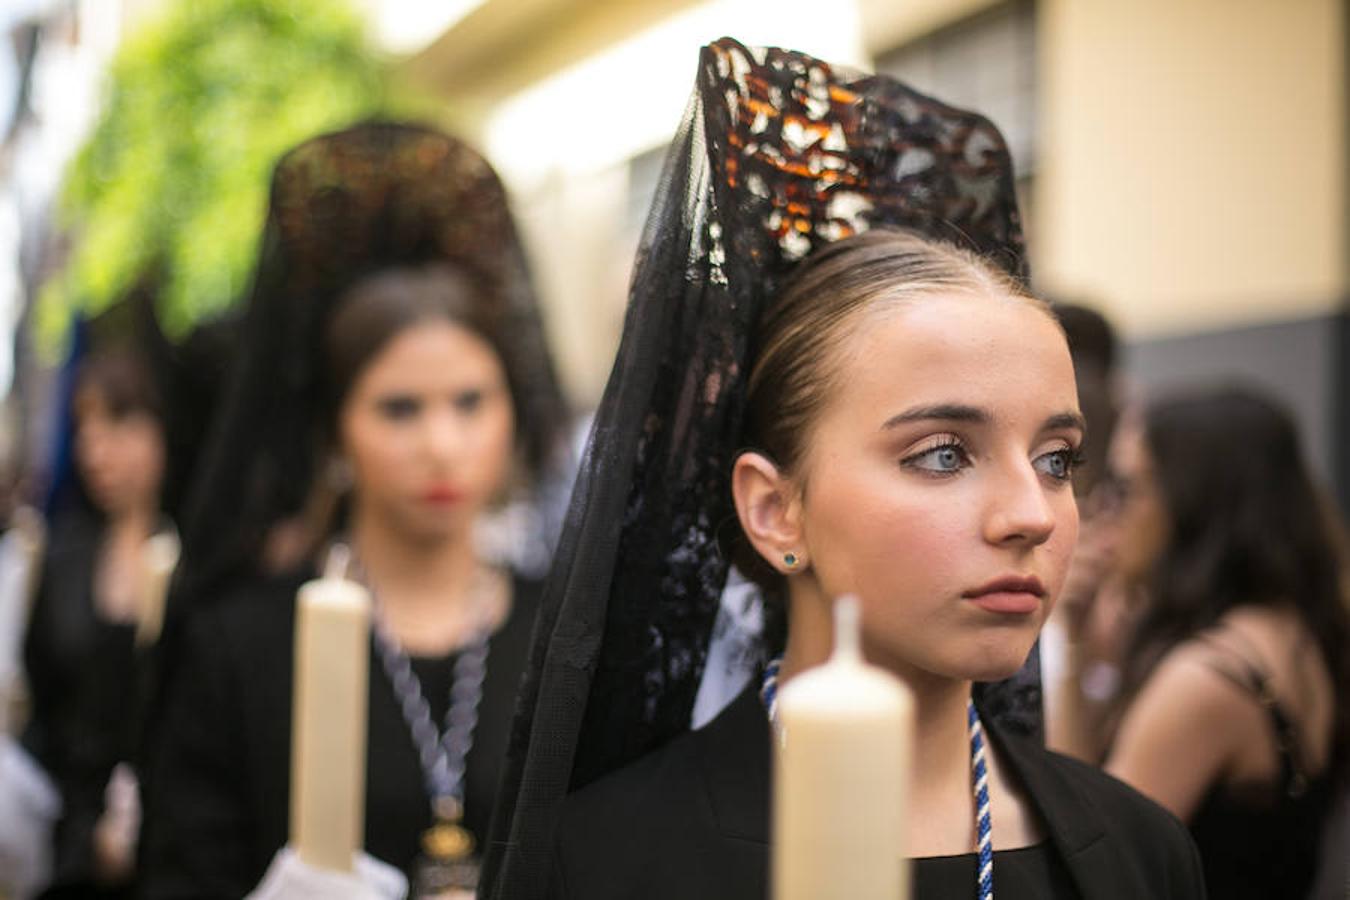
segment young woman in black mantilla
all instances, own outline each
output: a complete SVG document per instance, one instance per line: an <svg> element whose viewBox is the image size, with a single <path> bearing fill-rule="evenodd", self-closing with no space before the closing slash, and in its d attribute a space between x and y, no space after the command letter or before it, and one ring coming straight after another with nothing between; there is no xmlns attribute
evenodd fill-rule
<svg viewBox="0 0 1350 900"><path fill-rule="evenodd" d="M641 251L620 355L599 412L541 615L540 635L488 859L486 896L494 898L747 898L768 896L771 707L760 695L825 658L832 643L831 600L846 593L859 595L866 657L909 681L918 705L910 833L895 854L914 856L915 897L1000 897L1191 898L1203 896L1198 860L1183 827L1159 807L1093 768L1054 755L1003 723L972 686L1007 678L1023 667L1063 580L1078 530L1070 473L1085 436L1064 334L1044 304L1028 295L1009 157L997 131L985 119L938 103L886 78L851 75L795 52L751 49L725 39L703 51L696 97L671 154ZM779 661L709 724L691 733L685 729L719 591L731 556L787 610L786 634L764 639ZM981 719L991 740L992 878L980 876L971 735Z"/></svg>
<svg viewBox="0 0 1350 900"><path fill-rule="evenodd" d="M537 584L481 554L474 533L495 504L530 482L555 459L564 413L523 257L502 186L484 159L454 138L413 125L371 124L316 138L293 150L278 165L236 381L186 534L186 567L177 595L148 788L143 894L149 897L239 897L255 887L287 840L295 594L334 539L347 543L376 603L370 666L365 852L425 887L429 851L422 838L439 818L457 818L480 841L485 834L536 603Z"/></svg>

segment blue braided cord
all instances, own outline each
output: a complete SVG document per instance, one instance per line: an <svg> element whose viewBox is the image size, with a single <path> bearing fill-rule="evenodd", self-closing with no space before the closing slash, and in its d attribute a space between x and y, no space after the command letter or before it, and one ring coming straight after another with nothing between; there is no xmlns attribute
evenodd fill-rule
<svg viewBox="0 0 1350 900"><path fill-rule="evenodd" d="M973 702L968 701L968 725L971 757L972 785L976 809L975 813L978 856L977 883L979 900L993 900L993 860L991 807L988 788L988 775L984 737L981 723ZM782 657L771 659L765 669L759 693L771 724L777 726L777 700L778 678Z"/></svg>
<svg viewBox="0 0 1350 900"><path fill-rule="evenodd" d="M765 669L760 690L760 698L766 710L770 723L776 726L777 722L777 708L776 703L777 699L778 677L782 662L782 656L770 660Z"/></svg>
<svg viewBox="0 0 1350 900"><path fill-rule="evenodd" d="M972 781L976 810L976 829L978 856L978 900L993 900L993 861L991 808L988 787L988 776L984 736L981 723L974 704L968 700L968 723L971 753Z"/></svg>

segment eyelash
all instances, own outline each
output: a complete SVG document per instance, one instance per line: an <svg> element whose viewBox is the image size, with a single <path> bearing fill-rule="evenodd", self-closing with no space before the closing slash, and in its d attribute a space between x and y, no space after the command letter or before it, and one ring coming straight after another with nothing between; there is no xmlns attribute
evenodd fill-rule
<svg viewBox="0 0 1350 900"><path fill-rule="evenodd" d="M387 419L400 420L411 418L420 411L420 404L416 399L405 397L394 397L381 400L378 405L381 412Z"/></svg>
<svg viewBox="0 0 1350 900"><path fill-rule="evenodd" d="M943 436L935 443L925 447L901 459L900 464L930 477L947 478L957 474L970 463L969 455L963 442L953 436ZM1050 457L1063 457L1065 464L1065 472L1061 475L1049 472L1043 474L1057 482L1064 483L1071 481L1077 468L1085 462L1085 456L1081 449L1076 447L1067 447L1040 455L1034 462ZM961 456L958 467L953 469L931 469L916 465L919 460L945 450L956 450Z"/></svg>
<svg viewBox="0 0 1350 900"><path fill-rule="evenodd" d="M476 411L482 404L485 397L484 391L476 389L459 394L455 397L454 402L456 409L463 413L471 413Z"/></svg>
<svg viewBox="0 0 1350 900"><path fill-rule="evenodd" d="M964 444L957 437L948 435L935 438L933 443L929 444L901 459L900 463L904 467L912 469L930 477L945 478L954 476L963 468L970 464L970 458ZM945 450L956 450L960 455L959 467L955 469L929 469L917 464L919 460Z"/></svg>
<svg viewBox="0 0 1350 900"><path fill-rule="evenodd" d="M422 401L411 397L389 397L378 401L378 408L383 416L392 420L406 420L414 417L422 410ZM458 413L470 415L478 411L485 399L485 392L477 389L462 392L454 397L451 402Z"/></svg>
<svg viewBox="0 0 1350 900"><path fill-rule="evenodd" d="M1081 448L1067 447L1042 455L1038 460L1048 457L1059 456L1064 457L1066 469L1063 475L1056 475L1052 473L1045 473L1057 482L1066 483L1071 481L1076 471L1085 461L1085 455Z"/></svg>

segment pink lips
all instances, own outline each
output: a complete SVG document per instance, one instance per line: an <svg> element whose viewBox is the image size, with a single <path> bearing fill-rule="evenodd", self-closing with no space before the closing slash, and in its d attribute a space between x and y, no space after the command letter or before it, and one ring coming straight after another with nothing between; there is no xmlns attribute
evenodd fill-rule
<svg viewBox="0 0 1350 900"><path fill-rule="evenodd" d="M1008 576L996 579L978 588L965 592L962 596L981 608L992 613L1010 615L1025 615L1037 612L1045 595L1045 587L1037 577Z"/></svg>
<svg viewBox="0 0 1350 900"><path fill-rule="evenodd" d="M465 496L462 492L446 485L435 485L424 492L421 496L422 501L428 504L444 506L454 505L460 502Z"/></svg>

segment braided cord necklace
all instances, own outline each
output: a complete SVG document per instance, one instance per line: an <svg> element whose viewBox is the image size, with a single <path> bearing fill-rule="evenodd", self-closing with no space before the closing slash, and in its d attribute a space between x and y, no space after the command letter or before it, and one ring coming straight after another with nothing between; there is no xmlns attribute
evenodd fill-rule
<svg viewBox="0 0 1350 900"><path fill-rule="evenodd" d="M975 803L975 820L977 844L977 895L980 900L993 900L993 868L992 823L984 733L974 702L967 700L967 713L972 779L972 791ZM766 666L759 693L771 725L775 729L779 727L777 712L778 679L782 661L782 656L773 658Z"/></svg>
<svg viewBox="0 0 1350 900"><path fill-rule="evenodd" d="M435 725L421 682L413 670L411 658L391 633L381 613L377 595L375 601L372 631L378 658L391 685L418 757L433 814L433 824L422 837L423 860L418 865L419 894L452 888L474 889L479 869L473 836L463 824L467 757L473 745L486 674L491 627L479 627L454 659L449 701L443 730Z"/></svg>

